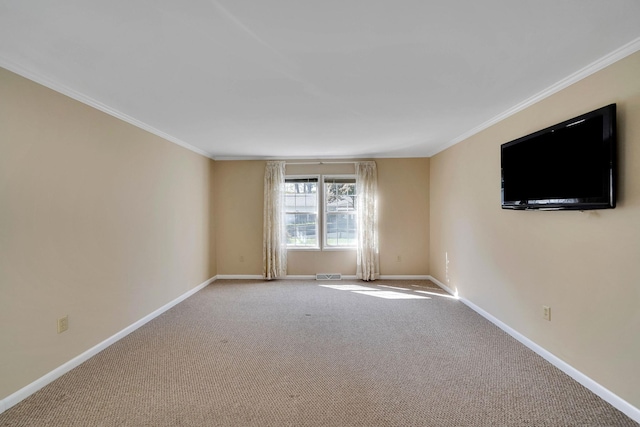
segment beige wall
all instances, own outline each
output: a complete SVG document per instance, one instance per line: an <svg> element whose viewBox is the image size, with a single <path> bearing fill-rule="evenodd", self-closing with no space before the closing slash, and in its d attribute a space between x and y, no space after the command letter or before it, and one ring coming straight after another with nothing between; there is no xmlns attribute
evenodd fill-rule
<svg viewBox="0 0 640 427"><path fill-rule="evenodd" d="M0 325L0 399L4 398L140 319L216 274L212 216L213 203L212 190L214 162L0 68ZM56 319L69 315L69 331L57 335Z"/></svg>
<svg viewBox="0 0 640 427"><path fill-rule="evenodd" d="M217 161L215 169L215 189L216 207L214 213L216 220L217 272L220 275L262 275L263 188L265 161Z"/></svg>
<svg viewBox="0 0 640 427"><path fill-rule="evenodd" d="M376 159L378 170L379 216L380 270L382 275L429 275L429 168L430 162L428 158L413 158L411 159Z"/></svg>
<svg viewBox="0 0 640 427"><path fill-rule="evenodd" d="M431 222L431 274L483 309L557 356L636 407L640 407L640 309L640 53L636 53L431 158ZM618 119L620 174L620 192L617 209L580 212L525 212L500 209L500 144L613 102L618 103ZM552 310L552 322L543 320L541 305L549 305Z"/></svg>
<svg viewBox="0 0 640 427"><path fill-rule="evenodd" d="M381 275L428 275L429 219L428 199L429 195L429 158L413 159L376 159L378 171L380 230L380 253ZM262 275L262 224L264 161L216 161L216 216L218 223L217 235L218 275ZM341 273L347 275L355 274L355 250L333 251L301 251L291 250L288 255L288 275L311 275L317 273ZM291 165L287 167L287 174L354 174L354 164L335 164L331 165Z"/></svg>

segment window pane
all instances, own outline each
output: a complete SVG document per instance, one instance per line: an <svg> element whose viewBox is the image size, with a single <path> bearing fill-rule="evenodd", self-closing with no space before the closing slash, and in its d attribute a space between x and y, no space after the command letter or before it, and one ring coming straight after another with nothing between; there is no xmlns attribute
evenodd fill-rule
<svg viewBox="0 0 640 427"><path fill-rule="evenodd" d="M287 181L285 184L285 210L288 212L317 212L317 205L318 201L317 192L317 182L291 182Z"/></svg>
<svg viewBox="0 0 640 427"><path fill-rule="evenodd" d="M327 246L345 247L346 246L356 246L357 241L356 218L355 213L327 213L327 221L326 242Z"/></svg>
<svg viewBox="0 0 640 427"><path fill-rule="evenodd" d="M338 239L337 226L337 219L336 215L331 214L327 214L326 219L327 217L326 224L326 246L337 246Z"/></svg>
<svg viewBox="0 0 640 427"><path fill-rule="evenodd" d="M317 214L295 213L286 215L287 245L292 246L317 247Z"/></svg>
<svg viewBox="0 0 640 427"><path fill-rule="evenodd" d="M324 233L325 235L325 243L327 247L355 247L357 242L356 227L356 201L357 199L355 177L328 176L323 179L324 187L325 215L326 221Z"/></svg>
<svg viewBox="0 0 640 427"><path fill-rule="evenodd" d="M318 247L318 178L311 177L309 178L289 178L285 180L285 201L287 245L291 247Z"/></svg>
<svg viewBox="0 0 640 427"><path fill-rule="evenodd" d="M356 193L355 182L344 182L340 183L332 182L325 182L326 200L326 206L327 212L336 212L355 211L355 195Z"/></svg>

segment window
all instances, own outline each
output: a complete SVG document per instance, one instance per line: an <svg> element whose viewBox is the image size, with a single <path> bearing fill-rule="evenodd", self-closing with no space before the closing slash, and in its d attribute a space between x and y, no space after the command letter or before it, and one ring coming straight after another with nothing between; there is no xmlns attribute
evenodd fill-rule
<svg viewBox="0 0 640 427"><path fill-rule="evenodd" d="M318 219L319 215L318 190L318 177L289 177L285 179L285 215L287 246L290 248L319 248L319 234Z"/></svg>
<svg viewBox="0 0 640 427"><path fill-rule="evenodd" d="M357 200L355 180L355 176L331 175L321 177L317 176L290 176L285 179L285 201L286 223L287 247L291 249L330 249L355 248L357 243Z"/></svg>
<svg viewBox="0 0 640 427"><path fill-rule="evenodd" d="M325 176L323 180L324 186L324 246L327 248L351 248L356 247L357 241L357 199L355 178L351 177L329 176Z"/></svg>

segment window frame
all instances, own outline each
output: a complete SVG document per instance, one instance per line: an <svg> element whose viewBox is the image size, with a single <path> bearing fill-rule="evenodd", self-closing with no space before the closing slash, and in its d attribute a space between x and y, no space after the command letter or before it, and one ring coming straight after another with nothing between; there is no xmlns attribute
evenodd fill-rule
<svg viewBox="0 0 640 427"><path fill-rule="evenodd" d="M356 174L296 174L294 175L285 175L285 185L287 180L310 179L316 179L317 186L316 199L317 197L316 222L316 226L317 246L291 246L287 243L287 251L352 251L357 249L357 243L352 246L331 246L326 244L327 218L327 192L325 188L326 179L346 179L353 180L354 185L356 182ZM353 213L356 224L356 234L357 232L357 208L353 211L349 211L349 215ZM291 211L286 210L286 202L285 204L285 214L296 213ZM356 189L356 199L357 197L357 187Z"/></svg>

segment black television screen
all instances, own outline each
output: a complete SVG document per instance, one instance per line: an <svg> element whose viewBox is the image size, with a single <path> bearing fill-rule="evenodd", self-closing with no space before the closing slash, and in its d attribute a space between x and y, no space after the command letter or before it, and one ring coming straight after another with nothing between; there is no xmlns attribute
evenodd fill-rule
<svg viewBox="0 0 640 427"><path fill-rule="evenodd" d="M540 209L557 210L566 209L581 210L614 208L616 201L616 105L612 104L501 145L502 193L502 209Z"/></svg>

